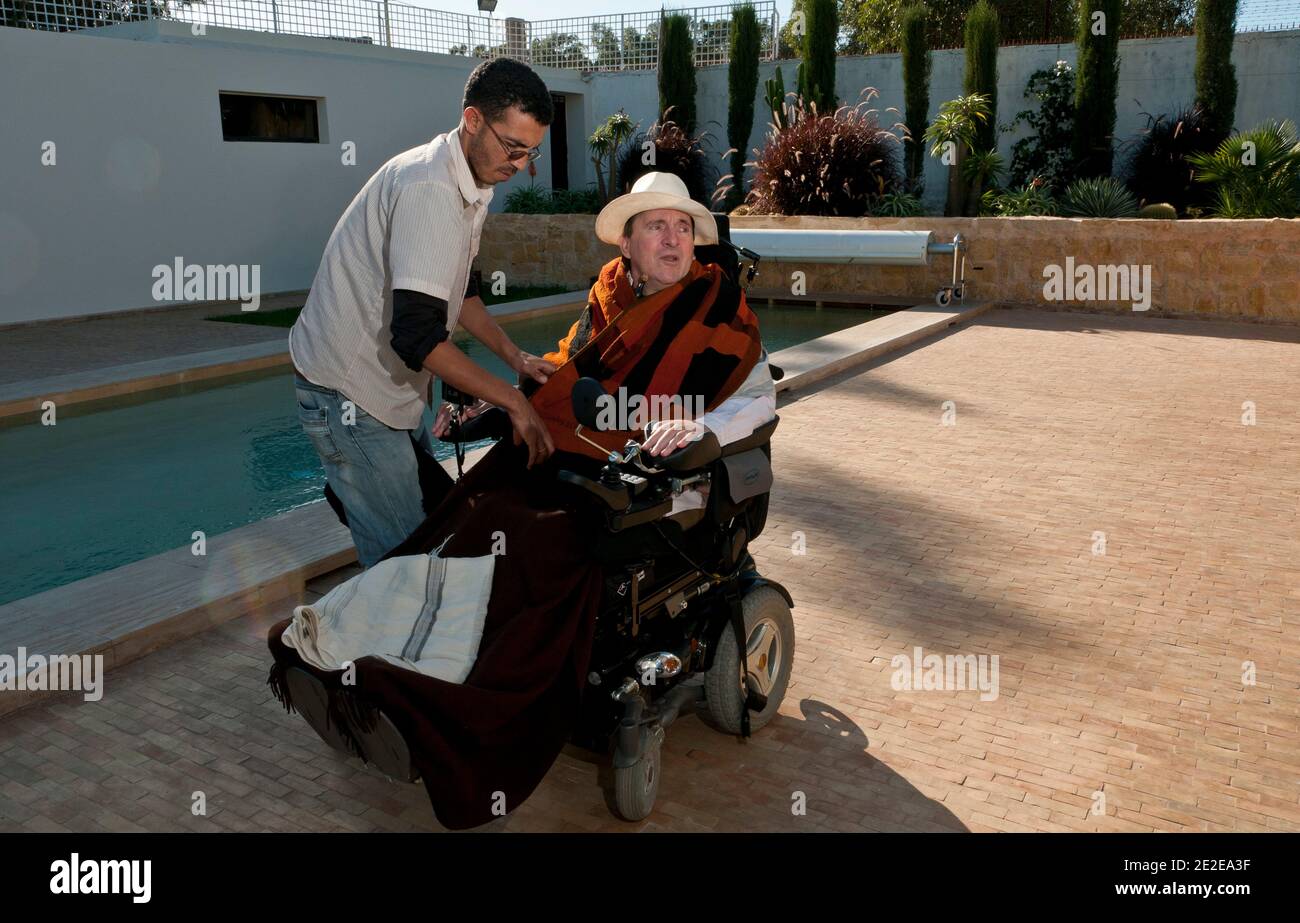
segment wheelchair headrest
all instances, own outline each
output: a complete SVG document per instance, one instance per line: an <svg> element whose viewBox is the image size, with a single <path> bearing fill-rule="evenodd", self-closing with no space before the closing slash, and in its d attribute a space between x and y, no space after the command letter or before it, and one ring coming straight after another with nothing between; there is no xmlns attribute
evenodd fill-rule
<svg viewBox="0 0 1300 923"><path fill-rule="evenodd" d="M581 377L573 386L571 393L571 404L575 418L583 427L595 430L599 428L598 423L601 401L609 397L608 393L599 381L590 377Z"/></svg>
<svg viewBox="0 0 1300 923"><path fill-rule="evenodd" d="M740 286L740 262L735 250L729 243L730 238L729 217L724 213L712 212L718 230L719 244L700 245L695 247L695 258L703 265L714 263L720 266L726 276L736 285Z"/></svg>

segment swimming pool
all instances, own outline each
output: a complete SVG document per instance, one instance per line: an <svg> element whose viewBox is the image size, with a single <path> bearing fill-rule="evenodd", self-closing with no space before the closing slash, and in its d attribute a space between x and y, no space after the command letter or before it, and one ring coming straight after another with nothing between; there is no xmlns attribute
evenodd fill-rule
<svg viewBox="0 0 1300 923"><path fill-rule="evenodd" d="M298 424L291 373L278 370L166 389L109 403L62 409L54 427L31 423L0 427L0 510L4 510L0 541L0 605L190 543L193 532L203 530L207 538L320 499L324 480L319 460ZM887 309L755 305L767 350L773 352L883 315ZM508 333L522 348L539 354L552 349L574 319L568 313L508 323ZM457 340L467 353L498 376L515 379L502 362L472 339ZM452 447L439 445L442 458L451 457Z"/></svg>

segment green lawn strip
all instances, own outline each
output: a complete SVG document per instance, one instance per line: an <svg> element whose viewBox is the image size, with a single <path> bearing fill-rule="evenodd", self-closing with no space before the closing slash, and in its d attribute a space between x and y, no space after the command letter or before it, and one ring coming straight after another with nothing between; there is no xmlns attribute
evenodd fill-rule
<svg viewBox="0 0 1300 923"><path fill-rule="evenodd" d="M207 317L206 320L287 328L292 326L301 311L301 306L265 311L250 311ZM556 285L511 287L505 294L495 296L487 286L481 294L486 305L492 305L563 293L571 290L568 286Z"/></svg>

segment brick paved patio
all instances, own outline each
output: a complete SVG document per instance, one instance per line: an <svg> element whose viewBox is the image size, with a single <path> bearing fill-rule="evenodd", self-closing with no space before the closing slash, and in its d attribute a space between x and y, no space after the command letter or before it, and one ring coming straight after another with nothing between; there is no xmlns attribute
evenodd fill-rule
<svg viewBox="0 0 1300 923"><path fill-rule="evenodd" d="M777 721L747 743L720 736L691 716L670 729L657 811L639 826L613 821L601 800L596 765L566 751L535 795L495 830L1300 830L1300 500L1300 331L1295 328L998 310L874 368L843 376L784 406L774 449L778 477L767 531L756 544L756 558L794 593L799 648L793 681ZM396 785L338 757L268 695L265 628L288 612L289 600L110 673L102 702L54 701L0 719L0 830L436 830L420 787ZM976 691L894 691L892 656L923 653L999 656L999 696L985 702ZM194 791L207 793L207 817L189 813ZM790 812L794 792L807 796L806 817ZM1245 401L1254 401L1256 425L1241 423ZM952 401L956 425L940 425L945 401ZM1105 816L1091 814L1098 790L1105 793ZM1254 662L1255 685L1242 685L1246 661ZM791 553L801 531L807 554Z"/></svg>

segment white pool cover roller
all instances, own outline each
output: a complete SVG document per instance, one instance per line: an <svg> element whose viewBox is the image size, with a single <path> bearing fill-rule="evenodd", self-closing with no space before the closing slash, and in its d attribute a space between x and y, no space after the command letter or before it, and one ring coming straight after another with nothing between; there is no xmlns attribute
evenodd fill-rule
<svg viewBox="0 0 1300 923"><path fill-rule="evenodd" d="M753 250L766 258L781 261L799 262L907 266L929 266L933 232L920 230L862 230L750 229L732 227L729 238L737 245Z"/></svg>

